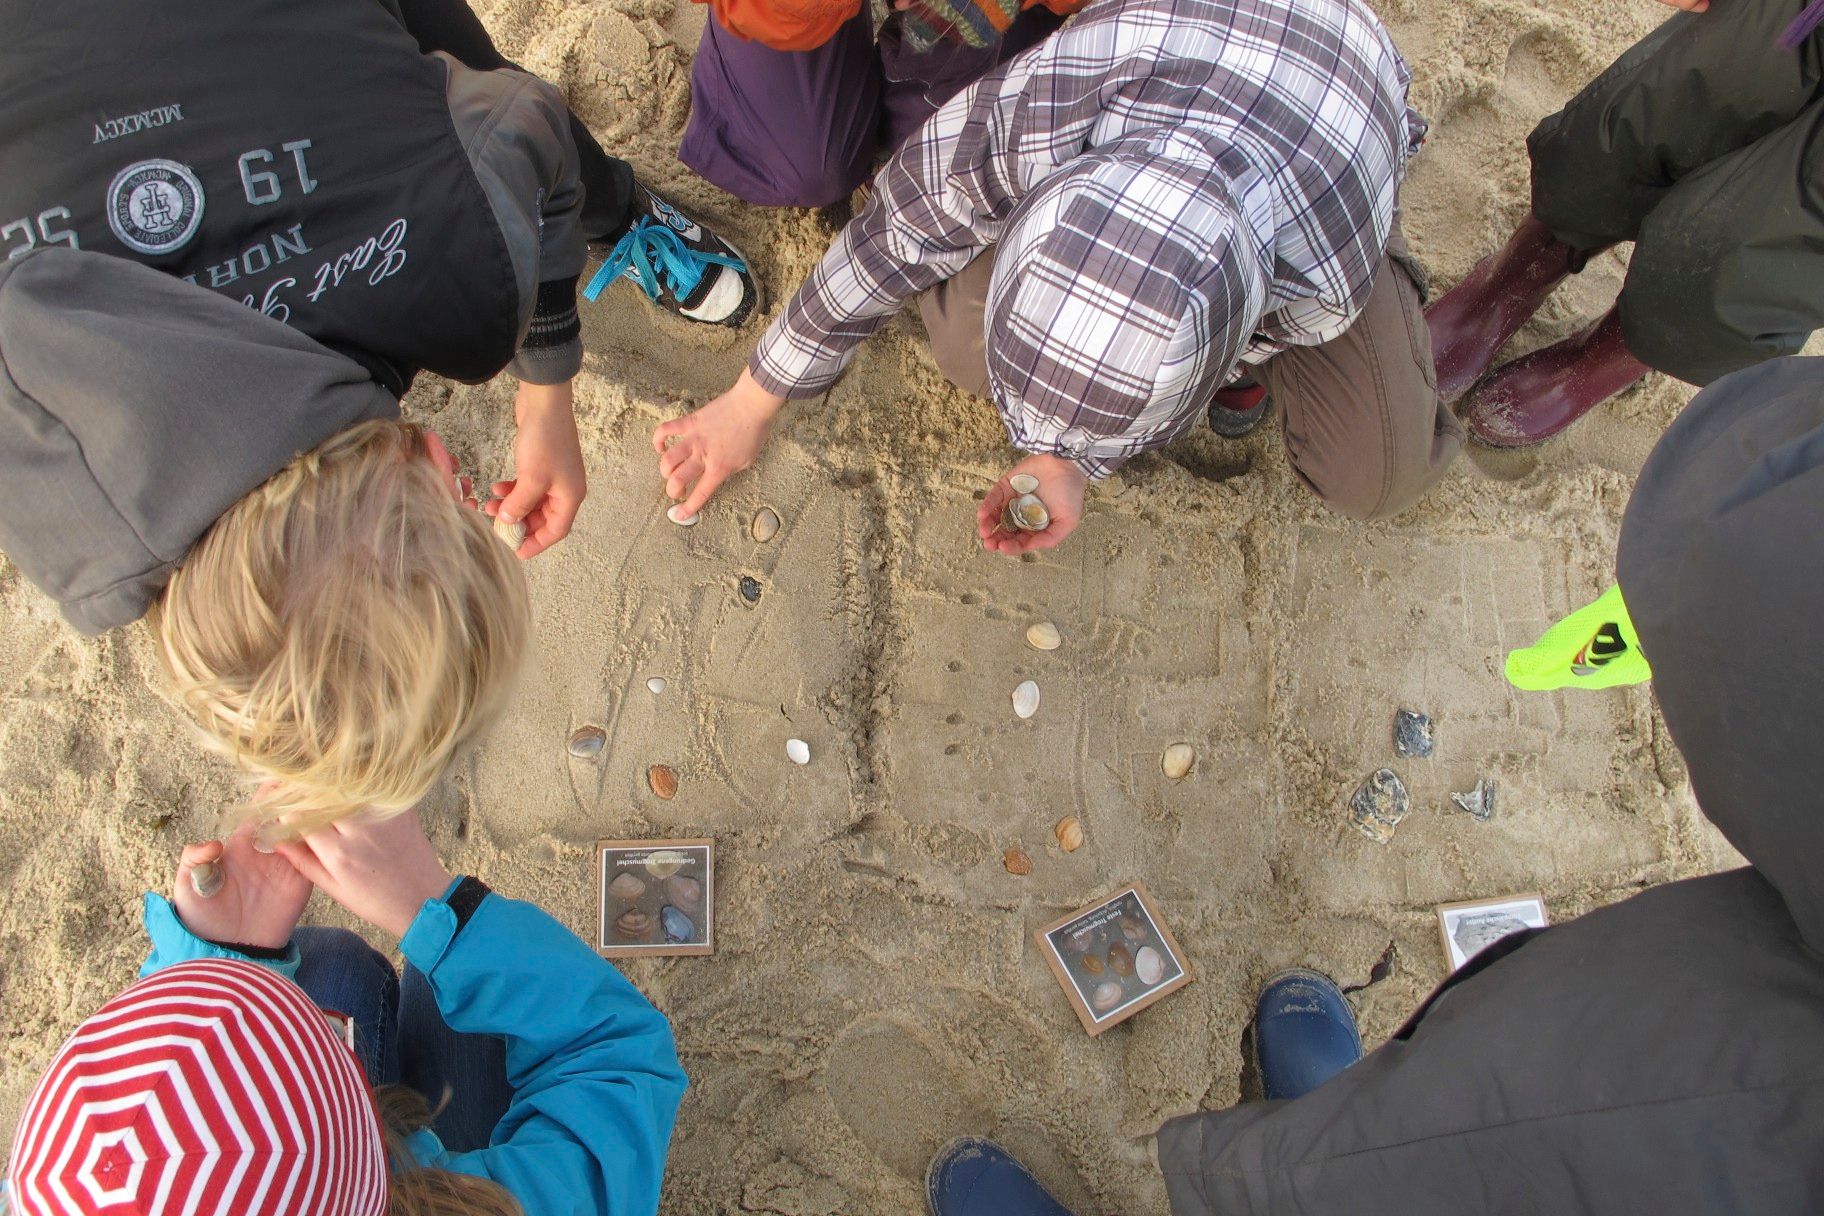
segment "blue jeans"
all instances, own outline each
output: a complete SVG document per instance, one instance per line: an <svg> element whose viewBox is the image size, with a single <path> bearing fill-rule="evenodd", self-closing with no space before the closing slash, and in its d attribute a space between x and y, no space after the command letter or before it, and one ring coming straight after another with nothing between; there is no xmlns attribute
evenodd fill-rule
<svg viewBox="0 0 1824 1216"><path fill-rule="evenodd" d="M496 1036L458 1033L445 1024L426 977L408 965L401 981L388 960L351 931L330 928L300 926L293 935L302 957L296 981L318 1007L350 1017L355 1026L355 1050L372 1085L404 1084L424 1095L434 1110L448 1093L451 1101L434 1119L433 1128L447 1149L459 1153L487 1147L513 1096L506 1074L504 1041Z"/></svg>

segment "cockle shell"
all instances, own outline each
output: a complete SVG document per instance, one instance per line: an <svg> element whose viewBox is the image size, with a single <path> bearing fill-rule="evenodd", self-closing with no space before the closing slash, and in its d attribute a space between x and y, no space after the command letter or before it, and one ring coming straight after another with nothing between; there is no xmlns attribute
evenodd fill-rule
<svg viewBox="0 0 1824 1216"><path fill-rule="evenodd" d="M1092 1007L1099 1012L1107 1011L1119 1004L1125 991L1123 985L1115 981L1105 981L1095 988L1091 1000Z"/></svg>
<svg viewBox="0 0 1824 1216"><path fill-rule="evenodd" d="M672 902L682 909L694 913L701 905L703 888L700 880L686 875L679 874L666 878L665 883L665 890Z"/></svg>
<svg viewBox="0 0 1824 1216"><path fill-rule="evenodd" d="M1152 947L1141 947L1134 957L1134 968L1136 976L1144 983L1150 986L1159 982L1164 972L1164 961L1159 952Z"/></svg>
<svg viewBox="0 0 1824 1216"><path fill-rule="evenodd" d="M1025 851L1017 847L1008 847L1003 853L1003 865L1008 872L1017 876L1023 876L1031 873L1032 867L1031 859Z"/></svg>
<svg viewBox="0 0 1824 1216"><path fill-rule="evenodd" d="M1057 626L1049 621L1039 621L1030 626L1026 632L1026 639L1029 645L1038 650L1051 651L1058 649L1062 642L1061 634Z"/></svg>
<svg viewBox="0 0 1824 1216"><path fill-rule="evenodd" d="M1069 816L1058 822L1054 829L1054 833L1061 848L1066 852L1073 852L1082 846L1085 836L1081 823L1075 816Z"/></svg>
<svg viewBox="0 0 1824 1216"><path fill-rule="evenodd" d="M1036 532L1043 531L1049 526L1050 516L1045 504L1034 494L1026 493L1009 500L1003 512L1003 524L1006 529L1013 531Z"/></svg>
<svg viewBox="0 0 1824 1216"><path fill-rule="evenodd" d="M510 521L503 516L494 516L492 527L495 536L507 544L516 551L524 542L526 535L526 529L523 521Z"/></svg>
<svg viewBox="0 0 1824 1216"><path fill-rule="evenodd" d="M225 882L225 875L222 865L219 861L206 861L191 867L189 871L189 879L196 895L203 899L210 899L219 893Z"/></svg>
<svg viewBox="0 0 1824 1216"><path fill-rule="evenodd" d="M615 932L620 936L627 939L637 939L649 935L653 925L653 917L648 913L635 909L629 909L618 917L614 923Z"/></svg>
<svg viewBox="0 0 1824 1216"><path fill-rule="evenodd" d="M781 524L779 515L769 507L763 507L754 516L750 525L750 533L753 540L759 543L765 543L771 540L779 531Z"/></svg>
<svg viewBox="0 0 1824 1216"><path fill-rule="evenodd" d="M1017 495L1027 495L1036 493L1040 484L1037 478L1031 474L1019 473L1009 477L1008 482L1010 489Z"/></svg>
<svg viewBox="0 0 1824 1216"><path fill-rule="evenodd" d="M646 889L646 883L631 873L623 872L610 882L608 888L610 894L624 901L636 900Z"/></svg>
<svg viewBox="0 0 1824 1216"><path fill-rule="evenodd" d="M654 676L649 678L645 685L652 694L657 695L663 694L668 687L668 683L664 677Z"/></svg>
<svg viewBox="0 0 1824 1216"><path fill-rule="evenodd" d="M675 770L667 766L655 764L650 767L647 775L649 786L654 794L662 800L669 800L676 796L679 785L679 780Z"/></svg>
<svg viewBox="0 0 1824 1216"><path fill-rule="evenodd" d="M593 759L601 753L605 745L606 737L605 731L598 726L586 725L573 730L567 741L566 751L575 758L587 760Z"/></svg>
<svg viewBox="0 0 1824 1216"><path fill-rule="evenodd" d="M685 865L688 860L684 854L676 850L662 849L648 854L645 861L645 867L652 876L665 880L676 874Z"/></svg>
<svg viewBox="0 0 1824 1216"><path fill-rule="evenodd" d="M1021 683L1012 691L1012 708L1017 717L1021 719L1030 719L1037 711L1040 699L1040 692L1036 682L1029 680Z"/></svg>
<svg viewBox="0 0 1824 1216"><path fill-rule="evenodd" d="M1134 962L1132 953L1125 944L1117 943L1109 947L1107 954L1107 961L1110 968L1118 975L1125 976L1132 974L1134 970Z"/></svg>
<svg viewBox="0 0 1824 1216"><path fill-rule="evenodd" d="M786 741L785 748L788 758L797 765L806 765L810 762L811 754L808 743L802 739L792 738Z"/></svg>
<svg viewBox="0 0 1824 1216"><path fill-rule="evenodd" d="M666 514L668 519L675 524L682 527L693 527L699 522L700 515L696 514L686 515L682 514L684 504L675 504L667 509Z"/></svg>
<svg viewBox="0 0 1824 1216"><path fill-rule="evenodd" d="M1087 953L1081 958L1081 963L1085 971L1091 974L1101 974L1104 969L1104 962L1101 956L1093 953Z"/></svg>
<svg viewBox="0 0 1824 1216"><path fill-rule="evenodd" d="M1176 743L1165 749L1162 758L1162 771L1167 778L1176 781L1181 780L1190 772L1195 760L1195 751L1189 743Z"/></svg>

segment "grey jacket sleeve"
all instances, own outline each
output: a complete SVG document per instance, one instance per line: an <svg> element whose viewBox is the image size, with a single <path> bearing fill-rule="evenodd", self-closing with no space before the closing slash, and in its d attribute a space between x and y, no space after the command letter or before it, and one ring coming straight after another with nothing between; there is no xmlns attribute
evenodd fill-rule
<svg viewBox="0 0 1824 1216"><path fill-rule="evenodd" d="M448 71L447 99L453 122L503 233L520 291L520 351L508 370L523 381L539 384L561 384L574 376L581 366L580 324L576 309L576 284L586 260L587 242L578 223L584 195L566 104L557 89L536 77L512 70L473 71L442 51L436 54Z"/></svg>
<svg viewBox="0 0 1824 1216"><path fill-rule="evenodd" d="M397 401L356 363L327 349L296 330L225 297L127 259L57 247L0 263L0 518L0 548L28 578L56 600L72 625L90 635L130 623L145 612L189 550L223 512L301 453L358 421L398 415Z"/></svg>

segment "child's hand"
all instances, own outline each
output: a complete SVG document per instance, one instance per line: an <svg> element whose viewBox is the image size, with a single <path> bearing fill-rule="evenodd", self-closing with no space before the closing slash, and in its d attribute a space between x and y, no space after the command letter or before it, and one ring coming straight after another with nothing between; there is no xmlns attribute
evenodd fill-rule
<svg viewBox="0 0 1824 1216"><path fill-rule="evenodd" d="M488 505L488 513L524 523L528 535L517 551L522 559L531 559L567 536L587 492L584 464L574 418L571 384L545 386L522 383L514 404L519 427L515 444L515 480L494 483L492 490L502 501Z"/></svg>
<svg viewBox="0 0 1824 1216"><path fill-rule="evenodd" d="M1013 466L988 493L978 507L978 533L986 550L1012 555L1055 547L1073 532L1082 517L1088 478L1074 463L1056 456L1040 454L1030 456ZM1035 492L1045 505L1051 522L1045 530L1037 532L1010 530L1002 523L1003 510L1008 501L1017 496L1008 483L1011 476L1022 473L1029 474L1040 482Z"/></svg>
<svg viewBox="0 0 1824 1216"><path fill-rule="evenodd" d="M734 387L687 416L663 423L654 432L653 447L660 456L659 468L668 496L675 500L686 499L677 514L688 516L698 514L726 478L752 466L785 399L763 389L744 368Z"/></svg>
<svg viewBox="0 0 1824 1216"><path fill-rule="evenodd" d="M278 844L278 852L323 892L359 918L397 937L403 937L426 900L439 898L453 880L424 835L414 811L383 818L365 812L295 841Z"/></svg>
<svg viewBox="0 0 1824 1216"><path fill-rule="evenodd" d="M177 871L173 901L180 918L191 933L206 940L278 949L287 946L313 886L284 856L257 851L253 846L254 826L247 823L223 841L211 841L184 847ZM205 864L203 890L215 889L210 896L199 895L193 872Z"/></svg>

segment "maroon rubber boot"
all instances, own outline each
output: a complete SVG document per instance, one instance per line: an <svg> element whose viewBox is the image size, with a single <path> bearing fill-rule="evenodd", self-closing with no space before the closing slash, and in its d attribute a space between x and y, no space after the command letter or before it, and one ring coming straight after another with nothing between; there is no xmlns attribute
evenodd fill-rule
<svg viewBox="0 0 1824 1216"><path fill-rule="evenodd" d="M1587 256L1553 237L1547 226L1529 214L1502 250L1478 263L1465 279L1424 311L1431 338L1440 398L1448 402L1457 399L1488 371L1500 349L1515 335L1564 277L1581 267Z"/></svg>
<svg viewBox="0 0 1824 1216"><path fill-rule="evenodd" d="M1613 308L1601 320L1577 334L1503 365L1481 383L1464 405L1459 416L1474 441L1494 448L1517 448L1537 444L1565 429L1595 406L1639 381L1650 369L1631 355L1623 338L1618 308Z"/></svg>

